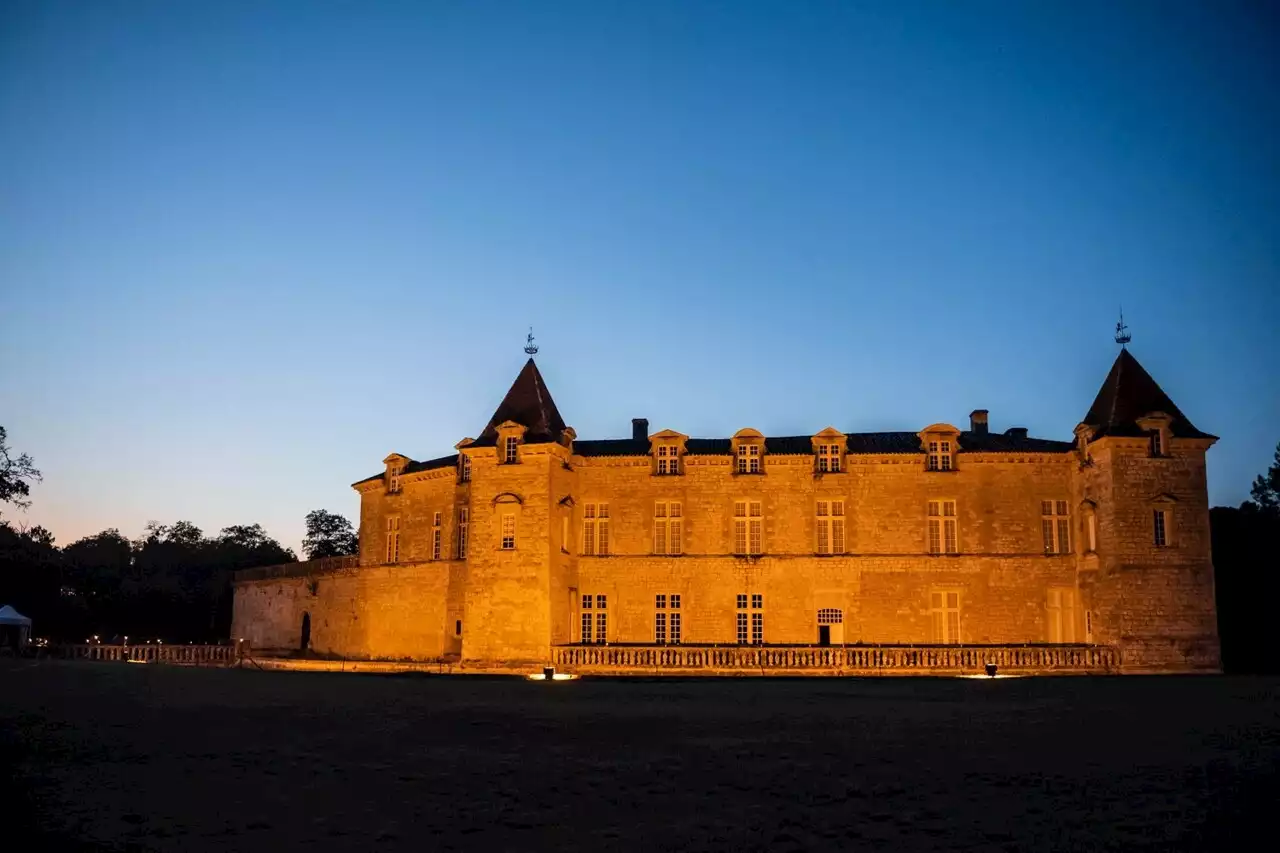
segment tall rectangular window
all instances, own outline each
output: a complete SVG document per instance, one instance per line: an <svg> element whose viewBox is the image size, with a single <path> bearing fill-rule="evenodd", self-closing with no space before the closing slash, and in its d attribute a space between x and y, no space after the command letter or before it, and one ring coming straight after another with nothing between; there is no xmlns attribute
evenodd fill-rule
<svg viewBox="0 0 1280 853"><path fill-rule="evenodd" d="M607 642L607 614L606 609L607 603L605 595L596 595L596 635L595 642L598 644L603 644Z"/></svg>
<svg viewBox="0 0 1280 853"><path fill-rule="evenodd" d="M609 551L609 518L608 503L585 503L584 508L583 533L583 548L581 553L585 555L607 555Z"/></svg>
<svg viewBox="0 0 1280 853"><path fill-rule="evenodd" d="M1053 643L1076 643L1075 630L1075 606L1076 594L1073 588L1050 588L1048 592L1047 605L1048 627L1048 642Z"/></svg>
<svg viewBox="0 0 1280 853"><path fill-rule="evenodd" d="M469 508L463 507L458 510L457 553L458 559L465 559L467 555L467 548L469 532Z"/></svg>
<svg viewBox="0 0 1280 853"><path fill-rule="evenodd" d="M507 436L504 442L504 453L503 460L505 464L513 464L518 462L518 438L514 436Z"/></svg>
<svg viewBox="0 0 1280 853"><path fill-rule="evenodd" d="M469 456L465 454L460 454L459 461L459 482L469 482L471 478L471 460Z"/></svg>
<svg viewBox="0 0 1280 853"><path fill-rule="evenodd" d="M1068 502L1064 500L1045 500L1041 502L1042 518L1042 536L1045 555L1070 553L1070 525L1068 513Z"/></svg>
<svg viewBox="0 0 1280 853"><path fill-rule="evenodd" d="M670 642L674 644L679 644L682 638L681 594L672 594L670 597Z"/></svg>
<svg viewBox="0 0 1280 853"><path fill-rule="evenodd" d="M928 442L927 471L951 471L953 466L952 442L948 440L934 440Z"/></svg>
<svg viewBox="0 0 1280 853"><path fill-rule="evenodd" d="M401 475L401 470L399 466L393 466L388 473L388 491L392 493L398 493L401 489L400 481Z"/></svg>
<svg viewBox="0 0 1280 853"><path fill-rule="evenodd" d="M763 643L763 594L738 594L736 598L736 639L739 644L745 644L750 643L758 645Z"/></svg>
<svg viewBox="0 0 1280 853"><path fill-rule="evenodd" d="M514 514L503 514L501 522L501 549L506 550L514 550L516 546L516 518Z"/></svg>
<svg viewBox="0 0 1280 853"><path fill-rule="evenodd" d="M442 512L435 512L433 515L432 540L432 560L437 560L441 559L442 547L442 529L441 525L442 519Z"/></svg>
<svg viewBox="0 0 1280 853"><path fill-rule="evenodd" d="M1167 546L1169 541L1168 532L1168 510L1157 509L1153 511L1153 522L1154 544L1159 547Z"/></svg>
<svg viewBox="0 0 1280 853"><path fill-rule="evenodd" d="M678 464L678 447L673 445L662 445L656 448L657 460L657 473L660 475L675 475L679 473Z"/></svg>
<svg viewBox="0 0 1280 853"><path fill-rule="evenodd" d="M734 516L734 553L740 555L762 555L762 535L763 519L761 501L735 501Z"/></svg>
<svg viewBox="0 0 1280 853"><path fill-rule="evenodd" d="M667 641L667 612L660 611L655 614L655 643L664 645Z"/></svg>
<svg viewBox="0 0 1280 853"><path fill-rule="evenodd" d="M1157 429L1150 432L1150 455L1154 457L1159 457L1164 455L1163 450L1164 443L1162 430Z"/></svg>
<svg viewBox="0 0 1280 853"><path fill-rule="evenodd" d="M400 550L400 517L398 516L388 516L386 519L386 539L385 562L390 563L398 562Z"/></svg>
<svg viewBox="0 0 1280 853"><path fill-rule="evenodd" d="M935 590L930 592L930 608L933 624L934 642L946 644L955 644L960 642L960 615L959 592L955 590Z"/></svg>
<svg viewBox="0 0 1280 853"><path fill-rule="evenodd" d="M823 444L818 446L818 470L823 473L838 472L841 470L841 449L839 444Z"/></svg>
<svg viewBox="0 0 1280 853"><path fill-rule="evenodd" d="M583 643L593 643L593 626L594 622L593 605L594 600L591 594L582 594L581 613L581 634L580 641Z"/></svg>
<svg viewBox="0 0 1280 853"><path fill-rule="evenodd" d="M928 501L928 550L930 554L958 554L958 545L956 501Z"/></svg>
<svg viewBox="0 0 1280 853"><path fill-rule="evenodd" d="M845 550L845 512L843 500L821 501L816 502L817 554L843 554Z"/></svg>
<svg viewBox="0 0 1280 853"><path fill-rule="evenodd" d="M682 504L678 501L660 501L655 503L653 553L661 555L677 555L682 553Z"/></svg>
<svg viewBox="0 0 1280 853"><path fill-rule="evenodd" d="M760 452L761 448L759 444L738 444L737 467L737 474L755 474L760 473Z"/></svg>

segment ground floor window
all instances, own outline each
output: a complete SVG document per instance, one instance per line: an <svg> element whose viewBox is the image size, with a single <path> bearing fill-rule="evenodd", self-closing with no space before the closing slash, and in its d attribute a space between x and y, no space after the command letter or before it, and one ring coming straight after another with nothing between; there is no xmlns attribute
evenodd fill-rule
<svg viewBox="0 0 1280 853"><path fill-rule="evenodd" d="M736 595L736 635L738 644L745 644L749 643L758 645L763 643L763 594L743 594Z"/></svg>
<svg viewBox="0 0 1280 853"><path fill-rule="evenodd" d="M1053 588L1048 591L1047 606L1048 628L1048 643L1076 643L1075 628L1075 606L1076 594L1073 588Z"/></svg>
<svg viewBox="0 0 1280 853"><path fill-rule="evenodd" d="M607 641L607 596L602 594L583 594L581 601L581 631L580 642L602 644Z"/></svg>
<svg viewBox="0 0 1280 853"><path fill-rule="evenodd" d="M655 599L654 640L657 644L671 643L676 644L681 643L681 594L656 594Z"/></svg>
<svg viewBox="0 0 1280 853"><path fill-rule="evenodd" d="M958 590L935 590L930 593L930 611L932 615L934 642L946 644L955 644L960 642L960 595Z"/></svg>

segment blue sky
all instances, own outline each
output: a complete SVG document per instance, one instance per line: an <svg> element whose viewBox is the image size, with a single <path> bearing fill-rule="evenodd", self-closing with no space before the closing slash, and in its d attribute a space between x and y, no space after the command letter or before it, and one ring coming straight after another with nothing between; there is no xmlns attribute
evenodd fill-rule
<svg viewBox="0 0 1280 853"><path fill-rule="evenodd" d="M1131 349L1198 427L1223 437L1210 454L1210 500L1238 504L1280 440L1277 321L1280 316L1280 55L1273 48L1280 28L1267 3L648 3L54 2L5 3L0 19L0 420L46 474L21 522L50 526L61 544L112 525L136 536L147 520L190 519L207 531L255 521L296 549L306 511L322 506L357 517L352 482L377 471L390 450L429 459L479 431L520 368L529 324L543 348L538 361L565 419L585 438L627 435L632 416L703 437L752 426L773 434L916 428L990 408L993 427L1069 439L1117 353L1111 335L1120 303L1135 336Z"/></svg>

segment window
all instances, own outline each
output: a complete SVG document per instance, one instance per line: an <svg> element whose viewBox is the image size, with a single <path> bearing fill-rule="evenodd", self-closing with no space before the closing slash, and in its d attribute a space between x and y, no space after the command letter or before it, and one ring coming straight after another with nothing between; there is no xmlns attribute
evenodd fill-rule
<svg viewBox="0 0 1280 853"><path fill-rule="evenodd" d="M581 601L581 642L589 644L593 642L602 644L606 642L607 632L607 598L604 594L597 595L583 594Z"/></svg>
<svg viewBox="0 0 1280 853"><path fill-rule="evenodd" d="M432 539L432 560L437 560L441 559L442 531L441 524L442 516L442 512L435 512L433 516Z"/></svg>
<svg viewBox="0 0 1280 853"><path fill-rule="evenodd" d="M823 625L842 624L842 610L835 608L822 608L818 610L817 617L818 625Z"/></svg>
<svg viewBox="0 0 1280 853"><path fill-rule="evenodd" d="M682 503L677 501L661 501L655 503L653 554L662 555L677 555L682 553Z"/></svg>
<svg viewBox="0 0 1280 853"><path fill-rule="evenodd" d="M1151 431L1150 436L1150 455L1153 457L1160 457L1164 455L1164 450L1163 429L1156 429Z"/></svg>
<svg viewBox="0 0 1280 853"><path fill-rule="evenodd" d="M570 552L569 545L570 539L569 516L566 514L561 516L561 551L566 554Z"/></svg>
<svg viewBox="0 0 1280 853"><path fill-rule="evenodd" d="M1096 513L1091 506L1087 506L1085 510L1085 518L1084 518L1087 549L1089 553L1096 552L1097 548L1097 522Z"/></svg>
<svg viewBox="0 0 1280 853"><path fill-rule="evenodd" d="M953 466L952 442L948 440L933 440L928 442L927 471L951 471Z"/></svg>
<svg viewBox="0 0 1280 853"><path fill-rule="evenodd" d="M928 553L933 554L958 554L956 507L956 501L928 501Z"/></svg>
<svg viewBox="0 0 1280 853"><path fill-rule="evenodd" d="M469 456L465 454L460 454L459 461L459 482L469 482L471 478L471 460Z"/></svg>
<svg viewBox="0 0 1280 853"><path fill-rule="evenodd" d="M1154 546L1163 547L1169 545L1169 536L1168 511L1163 509L1157 509L1153 511Z"/></svg>
<svg viewBox="0 0 1280 853"><path fill-rule="evenodd" d="M669 595L670 607L670 613L668 613L668 595L658 593L655 597L655 643L660 644L670 643L677 644L681 641L681 597L678 593Z"/></svg>
<svg viewBox="0 0 1280 853"><path fill-rule="evenodd" d="M667 613L660 611L655 614L655 643L664 645L667 641Z"/></svg>
<svg viewBox="0 0 1280 853"><path fill-rule="evenodd" d="M935 590L930 593L930 608L933 624L934 642L946 644L955 644L960 642L960 625L959 592L954 590Z"/></svg>
<svg viewBox="0 0 1280 853"><path fill-rule="evenodd" d="M817 554L843 554L845 550L845 539L844 500L827 501L821 500L816 502Z"/></svg>
<svg viewBox="0 0 1280 853"><path fill-rule="evenodd" d="M763 519L760 501L736 501L734 513L734 553L740 555L762 555L762 529Z"/></svg>
<svg viewBox="0 0 1280 853"><path fill-rule="evenodd" d="M385 562L390 563L398 562L400 547L400 520L399 516L388 516L386 520L386 537Z"/></svg>
<svg viewBox="0 0 1280 853"><path fill-rule="evenodd" d="M400 470L397 466L389 470L388 481L388 491L392 493L397 493L401 490L400 481Z"/></svg>
<svg viewBox="0 0 1280 853"><path fill-rule="evenodd" d="M1093 629L1092 610L1085 610L1085 640L1088 644L1093 642Z"/></svg>
<svg viewBox="0 0 1280 853"><path fill-rule="evenodd" d="M514 550L516 546L516 516L513 514L503 514L501 522L501 550Z"/></svg>
<svg viewBox="0 0 1280 853"><path fill-rule="evenodd" d="M736 635L738 644L744 644L751 643L757 645L763 644L763 603L762 594L750 594L750 612L748 612L748 594L738 594L736 598ZM748 624L750 628L748 633Z"/></svg>
<svg viewBox="0 0 1280 853"><path fill-rule="evenodd" d="M609 554L609 515L607 503L588 503L584 505L583 544L582 554L603 556Z"/></svg>
<svg viewBox="0 0 1280 853"><path fill-rule="evenodd" d="M738 444L737 469L738 474L760 474L760 444Z"/></svg>
<svg viewBox="0 0 1280 853"><path fill-rule="evenodd" d="M458 510L457 553L458 559L465 559L467 555L467 549L469 530L469 508L463 507Z"/></svg>
<svg viewBox="0 0 1280 853"><path fill-rule="evenodd" d="M670 642L674 644L680 644L682 636L682 615L680 611L681 605L681 596L673 593L670 597L670 605L671 609L670 618Z"/></svg>
<svg viewBox="0 0 1280 853"><path fill-rule="evenodd" d="M817 461L818 467L818 471L824 473L832 473L841 471L841 449L839 444L823 444L818 446L818 456Z"/></svg>
<svg viewBox="0 0 1280 853"><path fill-rule="evenodd" d="M1070 553L1070 547L1068 507L1067 501L1062 500L1054 501L1044 499L1041 503L1042 515L1042 530L1043 548L1046 555Z"/></svg>
<svg viewBox="0 0 1280 853"><path fill-rule="evenodd" d="M517 447L518 449L518 438L515 436L507 436L504 441L504 451L503 460L504 464L514 464L518 462Z"/></svg>
<svg viewBox="0 0 1280 853"><path fill-rule="evenodd" d="M1068 588L1050 588L1048 592L1047 610L1048 620L1048 643L1075 643L1075 590Z"/></svg>
<svg viewBox="0 0 1280 853"><path fill-rule="evenodd" d="M462 633L462 620L455 620L455 636L461 637Z"/></svg>
<svg viewBox="0 0 1280 853"><path fill-rule="evenodd" d="M657 460L657 474L662 475L675 475L679 473L679 468L678 447L674 445L662 445L656 448Z"/></svg>

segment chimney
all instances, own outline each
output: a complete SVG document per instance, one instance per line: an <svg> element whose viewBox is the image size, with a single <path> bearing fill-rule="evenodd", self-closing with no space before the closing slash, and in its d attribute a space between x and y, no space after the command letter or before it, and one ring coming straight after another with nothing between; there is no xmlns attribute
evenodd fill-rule
<svg viewBox="0 0 1280 853"><path fill-rule="evenodd" d="M988 433L988 410L982 409L976 409L970 413L970 431L974 433L984 435Z"/></svg>
<svg viewBox="0 0 1280 853"><path fill-rule="evenodd" d="M1013 439L1024 440L1028 437L1028 429L1025 427L1013 427L1006 430L1005 435Z"/></svg>
<svg viewBox="0 0 1280 853"><path fill-rule="evenodd" d="M649 423L647 418L632 418L632 436L633 440L648 440Z"/></svg>

